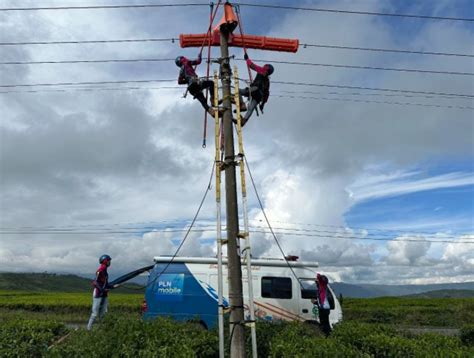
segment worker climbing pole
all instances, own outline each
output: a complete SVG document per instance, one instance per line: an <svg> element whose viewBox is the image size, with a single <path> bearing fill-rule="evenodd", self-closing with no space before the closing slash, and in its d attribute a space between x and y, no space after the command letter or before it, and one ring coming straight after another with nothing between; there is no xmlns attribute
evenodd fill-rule
<svg viewBox="0 0 474 358"><path fill-rule="evenodd" d="M250 242L248 233L247 198L245 182L244 157L237 72L235 68L234 83L234 93L231 92L233 78L230 64L229 47L242 47L245 51L249 48L274 51L296 52L299 45L299 40L273 38L260 36L245 35L240 26L240 36L234 36L233 32L239 23L238 19L231 4L227 1L224 5L224 16L215 28L205 34L180 34L180 47L201 47L206 43L210 46L220 46L221 56L217 61L220 66L220 75L222 95L222 109L218 108L218 82L217 74L214 75L211 96L213 106L208 112L214 116L216 126L215 131L216 148L215 157L217 167L216 184L218 273L219 335L219 345L220 357L224 357L223 326L223 313L224 309L222 293L222 244L227 243L227 255L230 319L230 358L245 357L245 338L244 325L249 324L252 329L252 357L257 358L256 342L255 317L253 307L252 282L249 278L249 302L250 320L245 321L244 312L244 303L242 291L242 254L244 254L248 275L251 279ZM221 194L220 189L221 175L220 171L225 171L226 213L226 224L227 230L226 241L221 238ZM236 165L240 165L244 219L244 232L239 232L236 174ZM232 102L236 103L237 119L237 128L239 139L239 154L235 156L233 131ZM240 244L242 238L244 249L241 253ZM222 111L222 121L218 120Z"/></svg>

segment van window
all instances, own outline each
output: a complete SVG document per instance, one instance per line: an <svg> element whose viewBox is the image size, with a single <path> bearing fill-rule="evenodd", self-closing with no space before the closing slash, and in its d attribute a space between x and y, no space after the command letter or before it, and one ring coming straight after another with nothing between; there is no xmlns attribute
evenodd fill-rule
<svg viewBox="0 0 474 358"><path fill-rule="evenodd" d="M313 299L317 298L318 292L316 284L314 279L300 279L301 289L301 297L304 299Z"/></svg>
<svg viewBox="0 0 474 358"><path fill-rule="evenodd" d="M261 282L261 296L266 298L270 298L291 299L292 297L292 282L291 278L285 277L262 277Z"/></svg>

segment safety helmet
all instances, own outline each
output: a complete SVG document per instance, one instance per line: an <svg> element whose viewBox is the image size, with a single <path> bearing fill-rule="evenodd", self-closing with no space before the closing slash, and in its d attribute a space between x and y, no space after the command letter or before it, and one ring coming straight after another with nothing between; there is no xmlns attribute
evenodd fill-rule
<svg viewBox="0 0 474 358"><path fill-rule="evenodd" d="M101 264L105 262L106 261L110 262L112 259L109 255L105 254L103 255L99 258L99 263Z"/></svg>
<svg viewBox="0 0 474 358"><path fill-rule="evenodd" d="M176 56L175 63L178 67L181 67L181 61L183 57L184 56L178 56L177 58Z"/></svg>
<svg viewBox="0 0 474 358"><path fill-rule="evenodd" d="M267 75L271 75L274 71L274 67L270 64L266 64L264 67L266 68L267 74Z"/></svg>

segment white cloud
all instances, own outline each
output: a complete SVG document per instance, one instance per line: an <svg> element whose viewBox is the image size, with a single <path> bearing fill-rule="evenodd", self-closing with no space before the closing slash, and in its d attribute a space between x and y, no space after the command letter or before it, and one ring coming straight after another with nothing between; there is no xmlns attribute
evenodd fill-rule
<svg viewBox="0 0 474 358"><path fill-rule="evenodd" d="M458 172L419 178L424 173L410 170L421 163L472 158L472 133L474 129L470 112L446 109L299 100L271 97L263 116L252 118L245 128L245 148L268 215L275 227L302 227L277 222L316 223L333 227L311 227L320 236L306 237L283 234L279 236L285 252L320 261L334 278L356 281L387 281L430 280L434 271L438 280L469 279L473 259L466 248L450 245L436 257L424 243L378 243L333 238L352 232L345 228L344 215L357 201L474 183L471 173ZM188 219L193 216L208 182L213 154L213 127L208 125L208 150L201 150L202 112L196 100L181 98L181 91L99 91L95 92L53 92L0 94L2 113L0 120L0 223L2 227L103 225L108 228L122 223ZM400 36L404 36L403 47L441 51L469 52L473 34L467 28L450 23L424 23L407 35L384 20L373 17L309 14L305 12L280 12L279 22L253 21L261 13L244 7L247 32L258 34L301 38L301 42L345 45L401 48ZM206 25L196 19L207 18L207 7L186 12L176 9L118 11L58 12L0 14L0 37L2 41L174 37L179 32L204 32ZM180 236L168 236L164 234L75 236L71 235L1 235L0 240L1 269L92 273L99 255L105 252L114 255L114 272L130 270L147 263L157 254L172 253ZM445 88L453 92L472 93L472 81L448 76L401 74L276 65L273 81L297 81L436 91ZM1 84L163 78L177 78L177 69L172 63L148 64L118 65L46 65L0 68ZM6 60L41 60L119 58L172 57L182 53L193 57L198 49L180 49L172 43L10 47L1 51ZM461 59L406 55L397 56L367 52L307 48L293 54L250 52L253 57L314 62L440 69L470 71L471 62ZM264 233L251 236L255 256L281 256L272 238ZM182 254L214 255L213 246L202 243L214 234L192 235ZM340 6L375 11L395 5L381 2L344 3ZM402 100L465 106L466 100L416 97ZM199 219L212 220L216 210L211 191ZM248 180L250 217L263 220ZM309 89L272 83L272 93L284 90L297 91ZM451 9L450 2L437 2L438 11ZM422 262L430 262L430 272L420 266ZM241 74L246 73L243 62L238 62ZM394 266L400 271L399 277L392 277ZM237 56L242 56L242 49L232 49ZM44 1L45 5L57 5L56 1ZM313 91L328 92L328 88L321 87ZM331 1L317 4L332 7ZM22 3L35 6L35 0ZM393 256L383 261L388 252Z"/></svg>
<svg viewBox="0 0 474 358"><path fill-rule="evenodd" d="M424 191L472 185L474 185L474 174L470 173L456 172L453 173L443 174L426 178L418 179L412 177L419 173L396 173L388 176L384 175L372 177L366 181L361 181L347 188L351 196L357 201L361 201L386 197L395 196Z"/></svg>

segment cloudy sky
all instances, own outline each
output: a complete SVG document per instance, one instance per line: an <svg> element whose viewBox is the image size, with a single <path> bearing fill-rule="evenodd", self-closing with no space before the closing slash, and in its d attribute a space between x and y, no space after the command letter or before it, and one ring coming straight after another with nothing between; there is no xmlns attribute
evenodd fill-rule
<svg viewBox="0 0 474 358"><path fill-rule="evenodd" d="M264 115L253 117L244 130L246 155L267 214L286 253L320 263L321 269L335 280L356 283L425 283L474 281L474 259L474 101L473 22L453 21L240 7L245 33L290 38L309 44L467 54L472 56L445 56L307 47L293 54L248 50L257 62L286 61L471 73L460 75L276 64L272 81L312 83L316 85L301 86L273 83ZM214 158L213 137L208 135L208 148L202 149L203 112L197 101L183 97L184 88L176 89L176 82L26 86L17 85L176 79L178 70L172 61L118 63L0 64L0 271L70 272L91 276L102 253L113 256L112 276L149 264L155 255L174 253L207 188ZM4 45L13 42L29 42L175 38L181 33L204 33L210 19L208 6L189 7L36 11L0 11L0 62L16 62L159 58L168 59L181 54L195 58L199 49L182 49L172 41L28 45ZM469 0L405 1L281 1L272 4L390 13L420 14L432 16L474 18L474 7ZM193 231L179 254L194 256L215 256L215 200L212 186ZM249 207L254 257L282 257L273 239L268 233L253 189L249 185ZM56 1L0 0L0 8L108 4L178 3L183 1ZM408 90L413 92L380 91L352 88L347 86ZM242 78L247 74L242 61L236 61ZM243 57L242 49L232 48L237 60ZM207 122L209 135L214 132L213 121ZM202 76L206 71L204 63L197 70Z"/></svg>

